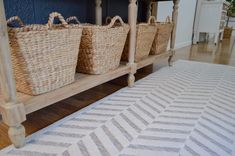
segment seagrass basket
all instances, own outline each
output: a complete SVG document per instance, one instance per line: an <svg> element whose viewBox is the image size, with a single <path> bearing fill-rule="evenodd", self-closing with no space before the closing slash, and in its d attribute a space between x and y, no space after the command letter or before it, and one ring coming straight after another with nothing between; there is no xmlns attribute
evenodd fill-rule
<svg viewBox="0 0 235 156"><path fill-rule="evenodd" d="M77 72L85 73L90 74L102 74L115 69L119 67L122 54L129 29L129 25L125 24L119 16L117 16L112 19L110 24L104 26L100 26L88 24L80 24L83 29L82 37L80 47L80 52L78 58ZM67 19L67 22L74 20L78 22L75 17L71 17ZM119 25L115 24L118 20L121 24Z"/></svg>
<svg viewBox="0 0 235 156"><path fill-rule="evenodd" d="M156 55L164 53L167 51L167 48L169 41L174 25L171 21L170 17L169 16L166 18L166 22L157 22L157 32L152 46L150 54L152 55Z"/></svg>
<svg viewBox="0 0 235 156"><path fill-rule="evenodd" d="M233 30L233 27L225 27L224 30L223 38L226 39L227 39L231 38Z"/></svg>
<svg viewBox="0 0 235 156"><path fill-rule="evenodd" d="M155 22L155 17L151 16L148 21L148 23L141 23L137 25L137 36L135 58L135 62L138 62L143 59L149 56L150 51L156 34L157 28ZM128 61L129 49L129 36L126 42L124 50L122 56L122 61Z"/></svg>
<svg viewBox="0 0 235 156"><path fill-rule="evenodd" d="M75 29L69 26L65 21L63 17L58 13L54 12L50 14L48 22L46 25L29 25L25 26L19 17L14 17L10 18L7 22L9 27L8 29L9 34L10 46L15 77L16 81L17 90L24 93L32 95L36 95L48 92L69 84L73 82L75 78L75 72L77 63L77 59L79 50L79 46L82 33L82 29ZM18 22L20 26L19 28L10 27L11 23L19 21ZM57 25L53 24L54 18L58 18L62 24Z"/></svg>

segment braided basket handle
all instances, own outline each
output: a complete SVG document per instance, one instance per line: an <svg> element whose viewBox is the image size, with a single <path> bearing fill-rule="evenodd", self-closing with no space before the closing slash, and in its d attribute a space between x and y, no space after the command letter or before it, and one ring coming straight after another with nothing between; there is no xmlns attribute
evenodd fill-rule
<svg viewBox="0 0 235 156"><path fill-rule="evenodd" d="M156 22L156 18L154 16L150 16L148 20L148 24L155 24Z"/></svg>
<svg viewBox="0 0 235 156"><path fill-rule="evenodd" d="M111 21L107 26L108 28L112 28L115 24L117 21L122 25L120 26L124 26L125 24L120 16L116 16L114 17L113 17Z"/></svg>
<svg viewBox="0 0 235 156"><path fill-rule="evenodd" d="M106 24L110 23L112 19L109 15L107 18L106 16Z"/></svg>
<svg viewBox="0 0 235 156"><path fill-rule="evenodd" d="M68 18L67 17L66 21L68 24L72 21L75 21L77 24L81 24L79 20L78 20L76 16L72 16Z"/></svg>
<svg viewBox="0 0 235 156"><path fill-rule="evenodd" d="M60 13L56 12L52 12L49 16L48 24L47 24L49 28L53 28L52 27L54 23L54 19L56 18L60 19L59 20L66 29L68 27L68 23L66 22L64 18Z"/></svg>
<svg viewBox="0 0 235 156"><path fill-rule="evenodd" d="M14 16L12 17L7 20L7 24L8 26L12 23L16 21L19 25L20 27L24 27L25 26L21 19L17 16Z"/></svg>
<svg viewBox="0 0 235 156"><path fill-rule="evenodd" d="M164 22L168 23L172 23L170 16L167 16L166 21Z"/></svg>

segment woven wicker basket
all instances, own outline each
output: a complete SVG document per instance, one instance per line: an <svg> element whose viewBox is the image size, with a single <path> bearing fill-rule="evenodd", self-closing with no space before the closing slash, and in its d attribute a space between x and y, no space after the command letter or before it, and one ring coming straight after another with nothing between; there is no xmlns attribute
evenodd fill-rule
<svg viewBox="0 0 235 156"><path fill-rule="evenodd" d="M79 50L79 45L82 33L82 29L74 29L67 24L62 16L58 13L54 12L55 13L51 13L47 25L32 25L24 26L20 19L17 17L13 17L8 20L8 25L17 20L21 28L13 28L9 27L9 32L10 46L12 54L12 59L14 70L15 77L16 81L17 90L24 93L32 95L36 95L48 92L56 89L73 82L75 77L75 72L77 63L77 59ZM55 26L53 22L56 17L63 23Z"/></svg>
<svg viewBox="0 0 235 156"><path fill-rule="evenodd" d="M77 72L80 72L90 74L102 74L115 69L119 67L122 54L129 29L129 25L125 24L119 16L115 16L112 20L110 24L105 26L99 26L88 24L79 25L83 28L83 33L81 41L80 50L78 61ZM67 19L67 22L74 20L78 22L75 17L71 17ZM116 21L120 21L121 25L115 25Z"/></svg>
<svg viewBox="0 0 235 156"><path fill-rule="evenodd" d="M162 23L158 22L157 25L157 32L152 46L150 54L152 55L156 55L161 54L165 52L166 52L169 41L174 24L171 21L169 15L166 20L166 22L160 22Z"/></svg>
<svg viewBox="0 0 235 156"><path fill-rule="evenodd" d="M225 27L224 29L224 33L223 37L224 39L228 39L231 38L233 29L233 27Z"/></svg>
<svg viewBox="0 0 235 156"><path fill-rule="evenodd" d="M141 23L137 25L137 38L136 49L135 58L135 62L138 62L143 59L149 56L150 51L156 34L157 28L155 22L155 17L151 16L148 21L148 23ZM129 49L129 38L126 42L123 54L122 55L122 61L128 61Z"/></svg>

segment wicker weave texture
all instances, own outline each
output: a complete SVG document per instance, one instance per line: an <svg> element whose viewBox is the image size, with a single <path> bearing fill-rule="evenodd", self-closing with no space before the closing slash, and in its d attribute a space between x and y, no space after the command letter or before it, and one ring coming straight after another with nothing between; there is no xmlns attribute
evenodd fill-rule
<svg viewBox="0 0 235 156"><path fill-rule="evenodd" d="M129 32L129 25L125 24L119 16L115 16L112 20L110 24L105 26L99 26L87 24L81 25L83 29L82 37L80 47L80 51L79 55L78 60L77 72L80 72L90 74L102 74L115 69L119 67L121 58L128 32ZM117 25L115 24L118 20L121 24L122 25Z"/></svg>
<svg viewBox="0 0 235 156"><path fill-rule="evenodd" d="M3 91L0 83L0 104L3 103L4 99L3 95Z"/></svg>
<svg viewBox="0 0 235 156"><path fill-rule="evenodd" d="M166 22L158 23L157 24L157 31L150 54L152 55L156 55L166 52L169 41L173 28L174 25L173 24L170 19L170 17L167 17L167 18Z"/></svg>
<svg viewBox="0 0 235 156"><path fill-rule="evenodd" d="M82 29L74 29L68 25L60 14L55 12L50 14L49 20L47 25L36 25L24 26L20 28L9 28L9 34L10 44L12 55L12 59L14 71L16 82L17 90L24 93L32 95L36 95L48 92L56 89L71 83L74 81L80 42L82 33ZM58 17L62 24L60 25L53 25L53 21L55 17ZM15 20L15 17L8 20L8 24Z"/></svg>
<svg viewBox="0 0 235 156"><path fill-rule="evenodd" d="M229 39L232 35L233 29L232 27L225 27L224 30L223 38L225 39Z"/></svg>
<svg viewBox="0 0 235 156"><path fill-rule="evenodd" d="M151 16L148 21L148 23L142 23L137 25L137 38L136 49L135 58L135 62L138 62L143 59L149 56L150 51L156 34L157 28L155 22L155 18ZM126 42L123 54L122 55L122 61L128 61L129 49L129 36L128 39ZM150 22L154 21L153 22L153 23Z"/></svg>

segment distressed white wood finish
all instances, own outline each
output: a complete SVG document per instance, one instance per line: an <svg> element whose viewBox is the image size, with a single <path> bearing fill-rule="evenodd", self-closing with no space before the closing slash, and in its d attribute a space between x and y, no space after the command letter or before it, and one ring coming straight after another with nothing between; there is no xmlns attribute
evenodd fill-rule
<svg viewBox="0 0 235 156"><path fill-rule="evenodd" d="M147 16L146 20L147 19L146 23L150 17L151 16L155 16L157 19L157 14L158 2L154 2L150 1L148 4Z"/></svg>
<svg viewBox="0 0 235 156"><path fill-rule="evenodd" d="M152 12L152 4L151 1L148 5L147 10L146 23L148 18L149 20L149 18L152 14L151 10Z"/></svg>
<svg viewBox="0 0 235 156"><path fill-rule="evenodd" d="M152 11L153 13L156 17L157 20L158 15L157 10L158 6L158 2L154 2L156 3L153 5Z"/></svg>
<svg viewBox="0 0 235 156"><path fill-rule="evenodd" d="M131 87L133 86L135 81L135 77L134 75L136 72L136 64L134 62L135 53L136 49L136 31L137 13L137 0L129 0L128 13L128 20L130 27L130 33L129 38L130 36L129 43L129 60L128 58L129 63L128 63L132 68L130 75L129 73L128 82L128 86Z"/></svg>
<svg viewBox="0 0 235 156"><path fill-rule="evenodd" d="M0 0L0 23L0 60L1 82L1 87L5 97L5 100L8 102L15 102L16 104L16 92L15 81L13 75L12 66L10 56L9 42L7 28L6 24L5 13L3 4L3 0Z"/></svg>
<svg viewBox="0 0 235 156"><path fill-rule="evenodd" d="M111 80L127 74L131 72L131 67L126 65L119 65L121 66L117 69L101 75L89 75L85 74L77 73L75 77L75 82L69 85L63 87L59 89L52 91L51 92L36 96L30 96L22 93L18 93L18 100L25 104L26 115L27 114L28 114L38 110L45 107L62 100L72 96L89 89L93 87L97 86Z"/></svg>
<svg viewBox="0 0 235 156"><path fill-rule="evenodd" d="M176 35L178 17L178 13L179 5L180 0L173 0L174 6L173 5L172 20L173 24L174 22L174 27L172 32L170 44L170 47L172 51L175 51L175 47Z"/></svg>
<svg viewBox="0 0 235 156"><path fill-rule="evenodd" d="M98 25L102 25L102 10L101 3L102 5L102 0L95 0L96 2L96 10L95 8L96 14L96 24Z"/></svg>
<svg viewBox="0 0 235 156"><path fill-rule="evenodd" d="M128 84L131 88L134 85L135 79L134 75L138 69L154 63L157 59L173 55L174 47L174 43L171 43L171 51L165 53L157 56L150 56L137 64L134 61L134 57L136 49L136 34L137 12L137 0L129 0L128 10L128 20L130 27L129 52L129 56L128 63L124 65L120 65L118 69L114 70L102 75L96 75L76 74L76 79L74 83L48 93L43 94L38 96L31 96L20 93L16 94L16 90L12 67L8 37L3 0L0 0L0 75L1 90L2 90L4 94L4 100L0 99L0 111L3 117L4 122L9 126L9 130L8 135L15 147L20 147L24 146L25 142L25 130L21 123L26 120L26 114L33 112L69 97L106 82L116 78L124 75L129 74L128 80ZM102 23L102 8L101 6L102 0L96 0L96 24L101 25ZM174 4L173 21L177 24L178 4L179 0L174 0ZM152 14L156 14L156 9L157 3L152 3L155 5L151 9ZM176 25L172 34L171 42L175 42L175 33ZM19 101L18 103L17 98Z"/></svg>
<svg viewBox="0 0 235 156"><path fill-rule="evenodd" d="M179 4L180 0L173 0L174 5L173 8L172 17L172 21L174 24L173 30L171 35L170 46L170 50L172 51L172 55L170 56L169 57L168 62L169 66L171 66L171 62L172 58L175 53L175 46L176 38L176 34L178 19L178 14Z"/></svg>
<svg viewBox="0 0 235 156"><path fill-rule="evenodd" d="M155 61L162 59L167 58L173 55L173 52L172 51L168 51L162 54L156 55L149 55L146 59L142 60L139 62L138 61L137 68L138 69L140 69L146 66L153 64L153 62L157 62Z"/></svg>
<svg viewBox="0 0 235 156"><path fill-rule="evenodd" d="M24 146L25 142L25 132L24 128L21 124L22 122L26 120L26 115L25 113L23 104L17 102L16 92L15 81L13 75L12 65L11 60L8 35L6 23L4 6L3 4L3 0L0 0L0 69L1 89L3 93L5 102L0 105L0 111L2 115L4 123L8 125L9 129L8 133L11 140L15 147L20 147Z"/></svg>

